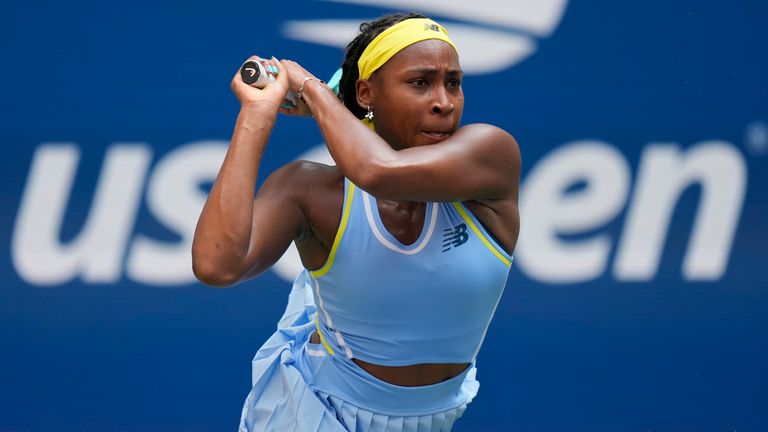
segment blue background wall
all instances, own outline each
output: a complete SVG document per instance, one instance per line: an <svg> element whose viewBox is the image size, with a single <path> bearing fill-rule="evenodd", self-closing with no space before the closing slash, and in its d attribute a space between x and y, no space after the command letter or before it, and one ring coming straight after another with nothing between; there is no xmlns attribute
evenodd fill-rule
<svg viewBox="0 0 768 432"><path fill-rule="evenodd" d="M515 266L478 361L481 392L455 430L586 431L768 431L768 245L766 173L768 162L768 6L757 0L646 1L508 2L561 10L550 31L451 14L451 2L428 12L451 28L460 24L521 38L533 43L530 53L493 70L477 70L465 79L465 122L486 122L502 126L518 138L524 158L524 198L530 174L544 166L547 157L577 141L598 140L626 161L628 190L616 212L576 228L556 233L558 244L579 244L599 236L609 248L601 270L586 278L570 277L553 261L551 274L566 274L556 283L534 270L524 256ZM163 215L150 197L156 174L183 149L201 149L192 143L209 140L220 148L230 135L239 106L227 86L240 61L254 53L295 59L320 76L330 76L342 59L341 49L292 37L285 22L370 18L392 10L384 1L369 5L326 2L164 2L82 2L21 2L4 8L0 29L2 96L0 100L0 177L0 431L98 431L233 430L250 385L250 358L275 327L290 285L274 271L228 290L208 288L183 277L164 283L132 276L129 262L142 241L183 249L190 232ZM661 263L644 281L620 277L615 263L646 151L663 142L684 152L714 139L742 164L713 176L725 181L745 174L744 200L724 201L737 213L723 271L708 277L690 277L682 272L694 221L706 188L694 181L679 197L660 253ZM91 210L106 156L122 142L146 160L135 204L119 248L118 266L101 276L90 276L78 265L56 273L34 245L13 245L36 232L23 224L43 219L62 226L52 244L76 245ZM22 213L22 203L31 199L32 166L46 148L70 149L81 156L63 215L52 217L54 181L40 193L43 211ZM280 118L265 157L263 173L268 173L322 142L316 127L309 120ZM585 197L595 185L576 176L560 197ZM200 174L190 189L204 191L213 177ZM174 266L156 259L144 274ZM523 220L523 235L538 222ZM536 244L519 254L536 257ZM482 49L500 50L490 38ZM183 220L197 219L189 210Z"/></svg>

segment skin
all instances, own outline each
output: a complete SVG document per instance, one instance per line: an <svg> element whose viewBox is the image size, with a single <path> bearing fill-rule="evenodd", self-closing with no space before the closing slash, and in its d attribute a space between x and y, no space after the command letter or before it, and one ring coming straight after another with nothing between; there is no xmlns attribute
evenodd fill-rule
<svg viewBox="0 0 768 432"><path fill-rule="evenodd" d="M514 138L499 128L483 124L459 126L464 104L458 55L450 45L436 39L416 43L396 54L369 79L357 81L357 99L361 107L374 109L376 133L361 123L338 100L328 87L315 80L303 80L313 75L293 61L272 59L263 63L278 66L277 80L262 90L247 86L236 73L230 86L242 105L225 159L199 220L193 244L193 270L200 281L213 286L228 286L260 274L276 262L292 241L296 243L303 265L310 270L320 269L327 259L341 218L344 176L377 198L380 215L387 230L405 245L417 241L423 226L427 201L462 201L510 253L514 248L519 233L518 196L520 153ZM302 161L290 163L270 175L254 196L260 161L278 112L290 115L313 115L338 167ZM359 366L380 379L397 385L414 386L433 384L458 375L468 364L422 364L394 367L376 365L353 359ZM304 103L293 109L279 108L288 90L296 92L304 81Z"/></svg>

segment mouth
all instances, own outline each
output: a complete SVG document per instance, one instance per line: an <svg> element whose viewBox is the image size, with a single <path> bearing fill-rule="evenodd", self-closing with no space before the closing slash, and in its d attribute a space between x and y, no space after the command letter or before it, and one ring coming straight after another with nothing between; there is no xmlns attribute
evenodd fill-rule
<svg viewBox="0 0 768 432"><path fill-rule="evenodd" d="M451 133L447 131L429 130L423 130L422 129L421 134L426 136L434 140L438 140L439 141L443 140L447 138L451 135Z"/></svg>

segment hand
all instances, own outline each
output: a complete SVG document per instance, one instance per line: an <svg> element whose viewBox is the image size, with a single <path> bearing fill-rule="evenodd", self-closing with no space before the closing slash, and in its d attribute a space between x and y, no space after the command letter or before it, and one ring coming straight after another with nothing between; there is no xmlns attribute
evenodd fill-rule
<svg viewBox="0 0 768 432"><path fill-rule="evenodd" d="M289 79L289 90L294 93L297 94L300 86L306 77L310 77L315 78L313 74L309 72L301 66L296 62L291 60L283 59L281 62L284 68L288 71Z"/></svg>
<svg viewBox="0 0 768 432"><path fill-rule="evenodd" d="M231 88L243 107L250 106L263 106L277 111L282 103L288 91L289 77L289 73L276 58L268 59L263 59L257 56L251 56L248 60L256 61L261 63L266 67L270 65L277 67L279 72L275 76L275 81L268 84L262 89L255 88L245 83L241 78L239 68L231 82Z"/></svg>
<svg viewBox="0 0 768 432"><path fill-rule="evenodd" d="M302 100L297 97L296 100L296 105L289 101L283 101L279 109L280 113L291 116L310 117L312 116L311 110L309 108Z"/></svg>
<svg viewBox="0 0 768 432"><path fill-rule="evenodd" d="M287 115L300 116L312 116L310 109L302 100L298 98L298 92L307 77L315 79L317 78L296 62L291 60L283 59L281 62L283 66L289 73L289 91L297 96L297 105L293 106L287 104L281 105L280 112Z"/></svg>

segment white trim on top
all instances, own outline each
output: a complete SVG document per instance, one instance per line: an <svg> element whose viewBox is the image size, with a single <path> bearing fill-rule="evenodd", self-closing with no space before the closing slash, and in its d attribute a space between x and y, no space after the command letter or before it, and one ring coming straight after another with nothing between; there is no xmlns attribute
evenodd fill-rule
<svg viewBox="0 0 768 432"><path fill-rule="evenodd" d="M312 349L307 347L306 350L307 354L314 357L325 357L327 352L318 350Z"/></svg>
<svg viewBox="0 0 768 432"><path fill-rule="evenodd" d="M334 328L333 322L324 305L324 301L321 295L319 282L312 276L311 280L314 286L316 294L318 301L318 305L317 305L324 315L328 324L332 328Z"/></svg>
<svg viewBox="0 0 768 432"><path fill-rule="evenodd" d="M433 233L437 219L437 208L438 206L433 203L431 206L431 213L429 220L428 230L421 243L412 249L404 249L388 240L380 231L374 219L371 206L370 197L368 193L362 190L365 211L368 222L375 237L380 243L389 249L402 254L409 255L414 255L421 251L428 243Z"/></svg>
<svg viewBox="0 0 768 432"><path fill-rule="evenodd" d="M339 344L344 350L347 357L351 359L353 358L353 355L351 350L346 343L344 339L342 334L338 330L334 330L335 335Z"/></svg>
<svg viewBox="0 0 768 432"><path fill-rule="evenodd" d="M325 308L325 304L320 291L320 285L318 281L314 278L311 278L317 295L318 305L317 305L325 317L329 327L332 329L341 348L343 348L348 358L353 358L353 354L351 350L346 343L341 333L337 330L336 330L330 315Z"/></svg>

